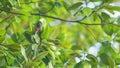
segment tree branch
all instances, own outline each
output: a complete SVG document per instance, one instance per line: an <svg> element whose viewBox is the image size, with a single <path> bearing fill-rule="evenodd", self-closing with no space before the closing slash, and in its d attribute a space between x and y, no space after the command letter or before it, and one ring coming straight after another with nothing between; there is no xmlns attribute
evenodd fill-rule
<svg viewBox="0 0 120 68"><path fill-rule="evenodd" d="M83 17L82 19L78 20L73 20L75 21L71 20L67 20L60 18L52 16L46 15L47 14L34 13L30 13L30 15L42 16L45 17L53 19L55 19L66 22L79 23L77 24L90 25L92 26L96 25L94 26L99 25L97 26L101 25L105 25L110 24L120 27L120 25L115 24L111 23L107 23L95 24L90 24L82 22L81 21L87 17ZM26 15L22 13L10 12L9 13L17 15Z"/></svg>

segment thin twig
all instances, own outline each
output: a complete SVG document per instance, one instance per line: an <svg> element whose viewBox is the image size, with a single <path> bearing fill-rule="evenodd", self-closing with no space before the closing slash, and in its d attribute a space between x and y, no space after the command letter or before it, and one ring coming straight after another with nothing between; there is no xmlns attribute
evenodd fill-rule
<svg viewBox="0 0 120 68"><path fill-rule="evenodd" d="M68 20L56 17L47 15L46 14L34 13L30 13L30 15L42 16L45 17L53 19L56 19L61 21L68 22L76 23L86 25L94 26L98 25L98 26L110 24L120 27L120 25L111 23L103 23L97 24L93 23L95 24L90 24L82 22L81 20L83 20L83 18L79 20ZM9 13L17 15L26 15L22 13L10 12ZM85 18L84 17L84 19L85 19Z"/></svg>

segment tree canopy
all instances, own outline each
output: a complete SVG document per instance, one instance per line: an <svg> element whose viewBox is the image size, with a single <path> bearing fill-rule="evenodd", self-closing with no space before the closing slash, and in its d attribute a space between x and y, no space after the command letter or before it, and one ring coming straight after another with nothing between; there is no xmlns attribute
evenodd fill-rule
<svg viewBox="0 0 120 68"><path fill-rule="evenodd" d="M0 0L0 68L119 68L120 66L120 12L120 2L116 0Z"/></svg>

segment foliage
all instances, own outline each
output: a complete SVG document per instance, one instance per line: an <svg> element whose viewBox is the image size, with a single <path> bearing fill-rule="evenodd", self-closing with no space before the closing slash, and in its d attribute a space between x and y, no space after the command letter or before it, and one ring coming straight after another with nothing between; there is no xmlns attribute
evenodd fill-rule
<svg viewBox="0 0 120 68"><path fill-rule="evenodd" d="M108 68L119 68L120 62L120 48L119 44L120 40L120 18L119 16L115 17L113 16L116 12L120 12L120 6L114 5L115 3L116 5L117 0L0 0L0 64L0 68Z"/></svg>

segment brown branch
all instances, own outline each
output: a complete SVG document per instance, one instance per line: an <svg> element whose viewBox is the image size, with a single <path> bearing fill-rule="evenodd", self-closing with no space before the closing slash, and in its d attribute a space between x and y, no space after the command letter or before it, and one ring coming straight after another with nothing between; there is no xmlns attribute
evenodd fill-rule
<svg viewBox="0 0 120 68"><path fill-rule="evenodd" d="M110 24L120 27L120 25L115 24L111 23L107 23L95 24L90 24L82 22L82 20L86 18L86 17L81 18L83 19L77 20L68 20L56 17L47 15L46 14L34 13L30 13L30 15L42 16L45 17L53 19L56 19L61 21L68 22L76 23L86 25L95 26L99 25L98 26ZM9 13L17 15L26 15L22 13L10 12Z"/></svg>

